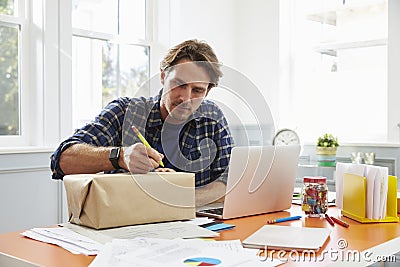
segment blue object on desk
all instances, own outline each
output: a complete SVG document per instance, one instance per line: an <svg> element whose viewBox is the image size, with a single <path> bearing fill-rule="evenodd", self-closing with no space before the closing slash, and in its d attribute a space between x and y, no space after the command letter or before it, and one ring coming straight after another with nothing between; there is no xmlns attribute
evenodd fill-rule
<svg viewBox="0 0 400 267"><path fill-rule="evenodd" d="M231 229L235 227L235 225L223 223L216 223L205 227L206 229L214 231L218 231L227 230Z"/></svg>

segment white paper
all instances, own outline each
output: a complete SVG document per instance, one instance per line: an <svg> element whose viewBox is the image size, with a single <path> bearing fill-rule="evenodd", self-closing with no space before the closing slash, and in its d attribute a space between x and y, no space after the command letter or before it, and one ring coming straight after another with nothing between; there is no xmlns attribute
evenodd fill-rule
<svg viewBox="0 0 400 267"><path fill-rule="evenodd" d="M144 247L151 247L159 244L171 242L171 240L163 239L139 238L133 239L113 239L112 242L109 242L104 245L101 251L92 262L89 266L102 267L107 267L111 266L116 267L131 267L132 263L121 260L120 256L125 254L129 251L136 251ZM142 265L137 262L134 267L147 267L147 265Z"/></svg>
<svg viewBox="0 0 400 267"><path fill-rule="evenodd" d="M363 164L340 163L338 162L336 166L336 200L338 208L343 209L343 177L344 173L347 173L366 177L366 218L379 220L386 217L386 207L388 188L388 168Z"/></svg>
<svg viewBox="0 0 400 267"><path fill-rule="evenodd" d="M380 167L380 171L382 178L381 183L380 202L380 208L379 206L380 214L380 219L385 218L386 216L386 209L388 190L388 168L386 167Z"/></svg>
<svg viewBox="0 0 400 267"><path fill-rule="evenodd" d="M54 228L35 228L26 231L21 234L25 236L39 241L40 241L57 245L75 254L96 255L103 245L85 236L79 234L69 229L61 227L56 227Z"/></svg>
<svg viewBox="0 0 400 267"><path fill-rule="evenodd" d="M210 230L198 226L190 223L182 222L167 222L165 223L160 223L140 225L121 227L101 230L97 230L69 223L62 224L66 227L78 233L88 237L100 243L104 244L111 241L113 239L132 239L136 237L161 238L164 239L187 238L208 237L217 237L219 234Z"/></svg>
<svg viewBox="0 0 400 267"><path fill-rule="evenodd" d="M222 248L229 251L237 253L240 253L245 252L240 240L219 241L209 241L205 242L204 240L198 239L191 239L189 240L182 240L188 245L201 247L218 248Z"/></svg>
<svg viewBox="0 0 400 267"><path fill-rule="evenodd" d="M216 221L212 218L204 217L197 217L195 218L184 222L189 223L196 225L200 225L198 226L209 223Z"/></svg>
<svg viewBox="0 0 400 267"><path fill-rule="evenodd" d="M192 259L201 258L218 260L222 262L217 266L276 266L282 263L282 261L269 259L261 261L256 255L256 249L251 253L247 250L243 249L239 240L225 241L184 240L180 239L169 240L141 238L137 238L132 240L120 240L116 239L112 242L105 245L103 249L95 259L89 266L92 267L106 267L110 266L117 267L140 266L189 266L184 262Z"/></svg>
<svg viewBox="0 0 400 267"><path fill-rule="evenodd" d="M377 219L376 220L380 219L380 207L381 193L381 189L383 181L383 176L382 176L380 171L378 170L375 177L374 183L373 202L373 219Z"/></svg>
<svg viewBox="0 0 400 267"><path fill-rule="evenodd" d="M375 178L379 170L376 166L367 166L365 170L366 184L366 216L369 220L373 218L374 203L374 192Z"/></svg>

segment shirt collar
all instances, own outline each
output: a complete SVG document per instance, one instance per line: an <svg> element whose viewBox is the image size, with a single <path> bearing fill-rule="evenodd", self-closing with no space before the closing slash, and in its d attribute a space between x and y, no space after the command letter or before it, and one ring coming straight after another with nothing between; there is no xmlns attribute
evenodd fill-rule
<svg viewBox="0 0 400 267"><path fill-rule="evenodd" d="M156 127L162 125L164 123L161 117L160 104L161 97L162 95L163 89L161 89L158 94L158 95L154 97L155 103L152 108L149 115L148 124L149 127ZM201 111L203 103L202 103L196 111L191 115L189 119L185 124L192 122L199 123L202 117L202 113Z"/></svg>

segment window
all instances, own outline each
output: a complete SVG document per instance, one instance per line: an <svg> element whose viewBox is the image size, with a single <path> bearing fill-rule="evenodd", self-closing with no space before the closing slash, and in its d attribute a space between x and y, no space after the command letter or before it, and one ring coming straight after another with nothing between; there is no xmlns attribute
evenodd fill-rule
<svg viewBox="0 0 400 267"><path fill-rule="evenodd" d="M291 1L291 11L288 34L290 64L286 71L291 82L287 85L292 96L291 105L284 117L300 134L304 140L315 141L317 136L330 131L343 142L385 142L387 138L387 116L388 102L387 69L388 5L387 0L369 0L365 1L355 0L338 1L327 0L319 1Z"/></svg>
<svg viewBox="0 0 400 267"><path fill-rule="evenodd" d="M148 19L145 14L152 14L146 4L150 0L74 0L70 1L14 0L0 0L0 147L7 151L9 147L25 149L29 147L54 147L63 139L71 134L73 130L94 117L107 102L119 96L133 96L150 94L140 86L149 79L150 42L145 35L149 32L146 23Z"/></svg>
<svg viewBox="0 0 400 267"><path fill-rule="evenodd" d="M10 1L0 1L0 76L0 136L21 136L21 112L20 108L21 102L21 77L20 73L21 67L21 54L20 50L21 44L21 33L24 20L22 9L17 8L23 4L16 0L16 1L8 0Z"/></svg>
<svg viewBox="0 0 400 267"><path fill-rule="evenodd" d="M145 0L122 0L118 1L102 0L97 1L81 0L74 2L72 17L73 34L72 41L72 96L73 128L79 128L85 123L93 119L108 102L120 96L128 96L149 95L148 90L141 86L148 80L150 75L149 66L149 59L150 47L144 40L146 39Z"/></svg>

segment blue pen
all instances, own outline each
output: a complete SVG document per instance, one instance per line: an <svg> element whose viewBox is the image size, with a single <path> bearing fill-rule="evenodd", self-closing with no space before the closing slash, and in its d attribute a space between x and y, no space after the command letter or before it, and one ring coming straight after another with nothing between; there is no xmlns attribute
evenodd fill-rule
<svg viewBox="0 0 400 267"><path fill-rule="evenodd" d="M268 224L272 224L286 221L297 220L303 217L301 216L291 216L293 217L281 218L273 220L268 220L267 222Z"/></svg>

